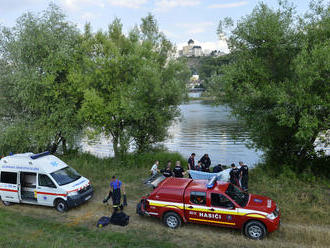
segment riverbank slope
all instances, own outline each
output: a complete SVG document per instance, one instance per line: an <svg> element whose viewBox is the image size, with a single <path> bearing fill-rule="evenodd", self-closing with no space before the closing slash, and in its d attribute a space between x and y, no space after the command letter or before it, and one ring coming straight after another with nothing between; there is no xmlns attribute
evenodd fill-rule
<svg viewBox="0 0 330 248"><path fill-rule="evenodd" d="M87 154L74 154L62 157L62 159L90 179L95 189L95 196L86 204L62 214L51 208L26 205L13 205L9 207L0 206L0 247L126 247L250 247L326 247L330 242L330 196L329 181L303 181L289 174L271 178L261 167L250 171L250 192L269 196L278 203L282 211L281 228L262 241L254 241L246 239L240 231L204 225L188 224L177 230L171 230L167 228L157 219L140 217L135 214L135 207L140 197L152 190L143 185L143 181L149 174L149 170L155 159L159 160L162 168L169 159L174 163L178 159L184 164L186 163L180 154L161 152L152 152L142 155L129 155L122 161L111 159L99 159ZM128 207L125 211L130 215L130 223L127 227L109 226L99 230L95 226L97 221L101 216L110 214L111 206L103 205L102 201L108 191L108 185L112 175L117 175L126 185L128 200Z"/></svg>

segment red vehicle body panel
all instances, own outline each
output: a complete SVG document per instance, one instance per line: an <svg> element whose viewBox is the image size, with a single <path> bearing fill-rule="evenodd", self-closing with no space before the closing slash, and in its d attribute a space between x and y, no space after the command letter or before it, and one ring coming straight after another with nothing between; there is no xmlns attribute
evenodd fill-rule
<svg viewBox="0 0 330 248"><path fill-rule="evenodd" d="M275 202L269 198L264 196L249 194L247 202L245 206L241 206L225 192L231 183L217 183L211 188L207 188L207 181L203 180L195 180L184 178L174 178L170 177L161 182L155 190L148 196L141 198L145 203L142 209L147 214L162 219L165 213L171 211L175 212L180 215L184 222L190 222L213 225L223 226L240 229L244 227L245 223L251 220L256 220L264 224L268 232L273 232L278 228L280 220L280 213L276 206ZM231 207L214 206L214 197L218 197L220 194L232 203ZM192 200L195 194L198 200L199 194L203 195L200 198L205 200L196 205L196 200ZM271 219L268 215L273 213L277 214L276 218Z"/></svg>

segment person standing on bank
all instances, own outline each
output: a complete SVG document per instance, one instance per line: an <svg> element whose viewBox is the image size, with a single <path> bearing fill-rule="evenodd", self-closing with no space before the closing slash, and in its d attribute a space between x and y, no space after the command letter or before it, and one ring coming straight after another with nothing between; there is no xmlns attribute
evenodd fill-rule
<svg viewBox="0 0 330 248"><path fill-rule="evenodd" d="M184 170L181 165L180 161L176 161L176 165L173 170L174 177L181 178L185 177L184 176Z"/></svg>
<svg viewBox="0 0 330 248"><path fill-rule="evenodd" d="M239 180L239 170L233 162L231 165L232 168L229 174L230 174L230 182L235 185L239 187L240 187Z"/></svg>
<svg viewBox="0 0 330 248"><path fill-rule="evenodd" d="M195 170L195 153L192 153L190 157L188 159L188 170Z"/></svg>
<svg viewBox="0 0 330 248"><path fill-rule="evenodd" d="M150 170L151 171L151 175L154 176L159 172L158 165L159 165L159 161L157 159L154 164Z"/></svg>
<svg viewBox="0 0 330 248"><path fill-rule="evenodd" d="M123 193L125 198L126 194L125 191L124 186L120 180L116 179L116 176L114 176L113 175L112 180L110 183L110 191L108 196L103 201L103 203L107 203L110 198L112 197L113 204L113 208L117 209L120 205L121 199L121 188L123 188Z"/></svg>
<svg viewBox="0 0 330 248"><path fill-rule="evenodd" d="M248 166L242 163L244 162L240 161L239 163L240 167L239 172L241 182L241 186L243 190L247 192L248 190Z"/></svg>
<svg viewBox="0 0 330 248"><path fill-rule="evenodd" d="M210 169L211 161L208 155L209 154L204 154L202 158L200 160L202 164L203 170L205 172L210 172L209 167Z"/></svg>
<svg viewBox="0 0 330 248"><path fill-rule="evenodd" d="M171 161L168 161L168 162L165 169L162 169L161 172L163 175L163 176L168 177L172 177L173 175L173 173L171 167Z"/></svg>

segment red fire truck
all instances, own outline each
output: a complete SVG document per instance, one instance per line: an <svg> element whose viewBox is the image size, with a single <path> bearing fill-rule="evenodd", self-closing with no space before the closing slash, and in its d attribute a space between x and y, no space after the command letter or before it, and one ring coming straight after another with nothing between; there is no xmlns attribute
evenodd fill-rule
<svg viewBox="0 0 330 248"><path fill-rule="evenodd" d="M190 222L222 226L241 229L246 236L252 239L263 239L267 233L275 231L279 227L280 219L280 212L274 201L267 197L245 193L240 188L228 183L217 182L215 177L208 181L204 180L194 180L186 178L171 178L163 179L150 195L143 197L137 206L137 213L140 215L154 216L162 220L166 226L174 229L178 227L184 222Z"/></svg>

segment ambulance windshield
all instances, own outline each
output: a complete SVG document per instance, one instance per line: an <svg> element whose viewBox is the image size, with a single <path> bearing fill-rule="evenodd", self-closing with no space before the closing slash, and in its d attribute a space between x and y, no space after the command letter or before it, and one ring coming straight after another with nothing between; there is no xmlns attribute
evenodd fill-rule
<svg viewBox="0 0 330 248"><path fill-rule="evenodd" d="M51 175L57 183L57 184L61 186L64 185L71 183L77 180L81 177L74 169L69 166L54 172L52 173L51 174Z"/></svg>
<svg viewBox="0 0 330 248"><path fill-rule="evenodd" d="M249 198L249 194L243 191L231 184L229 184L227 190L226 189L226 194L232 198L236 203L242 207L245 207L248 202Z"/></svg>

